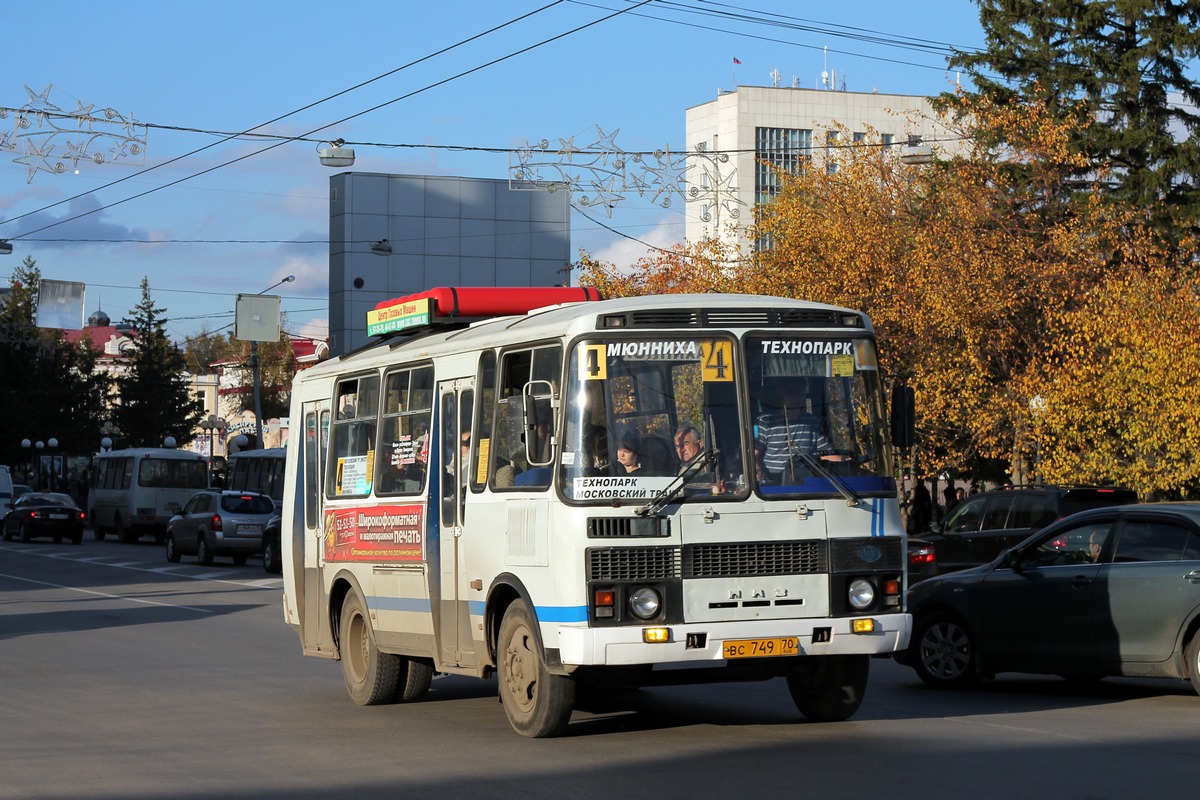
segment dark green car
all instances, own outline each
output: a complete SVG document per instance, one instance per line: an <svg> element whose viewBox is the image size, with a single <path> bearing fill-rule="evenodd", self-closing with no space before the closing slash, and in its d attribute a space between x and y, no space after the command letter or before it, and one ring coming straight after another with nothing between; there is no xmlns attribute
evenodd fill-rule
<svg viewBox="0 0 1200 800"><path fill-rule="evenodd" d="M1087 680L1106 676L1162 677L1189 680L1200 694L1200 502L1121 505L1076 513L1045 528L986 565L927 579L910 588L907 604L915 622L909 647L896 655L897 660L912 667L926 684L940 688L963 687L1005 671L1051 674Z"/></svg>

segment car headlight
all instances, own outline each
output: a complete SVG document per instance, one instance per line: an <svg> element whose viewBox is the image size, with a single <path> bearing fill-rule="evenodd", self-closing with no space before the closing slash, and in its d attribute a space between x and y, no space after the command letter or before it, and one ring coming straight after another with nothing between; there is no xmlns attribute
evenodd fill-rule
<svg viewBox="0 0 1200 800"><path fill-rule="evenodd" d="M650 587L641 587L634 590L629 597L629 609L638 619L648 620L658 616L661 606L661 599L658 592Z"/></svg>
<svg viewBox="0 0 1200 800"><path fill-rule="evenodd" d="M856 610L865 610L874 604L876 596L876 589L870 581L860 578L851 581L848 588L848 601L851 607Z"/></svg>

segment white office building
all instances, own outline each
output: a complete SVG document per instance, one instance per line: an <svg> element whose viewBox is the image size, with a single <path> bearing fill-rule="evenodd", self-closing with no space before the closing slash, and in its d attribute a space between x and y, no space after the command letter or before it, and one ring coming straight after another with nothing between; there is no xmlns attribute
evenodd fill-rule
<svg viewBox="0 0 1200 800"><path fill-rule="evenodd" d="M741 86L686 111L686 140L688 153L686 238L693 242L713 236L736 241L745 250L749 245L743 229L753 222L753 205L767 202L781 190L779 177L768 164L792 173L807 163L821 169L826 148L875 139L891 146L906 146L912 137L920 136L925 143L946 140L950 135L935 122L928 97L815 89Z"/></svg>

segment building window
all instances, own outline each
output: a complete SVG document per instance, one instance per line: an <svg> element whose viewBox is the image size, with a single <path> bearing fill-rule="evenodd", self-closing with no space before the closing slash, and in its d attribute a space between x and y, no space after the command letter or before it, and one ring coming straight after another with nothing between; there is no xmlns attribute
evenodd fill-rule
<svg viewBox="0 0 1200 800"><path fill-rule="evenodd" d="M811 162L812 130L799 129L766 128L756 128L755 203L765 203L782 191L782 181L780 173L797 174Z"/></svg>

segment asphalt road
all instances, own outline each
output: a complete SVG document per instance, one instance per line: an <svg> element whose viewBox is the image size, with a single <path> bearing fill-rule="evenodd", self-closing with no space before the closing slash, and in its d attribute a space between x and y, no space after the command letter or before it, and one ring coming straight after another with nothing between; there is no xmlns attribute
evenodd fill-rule
<svg viewBox="0 0 1200 800"><path fill-rule="evenodd" d="M782 681L652 689L591 701L575 713L567 736L551 740L526 740L512 731L497 700L493 681L437 677L428 698L414 704L359 708L348 701L337 662L302 657L297 636L281 622L281 579L264 573L259 562L202 567L189 558L170 566L158 545L96 542L89 536L82 545L0 543L0 798L459 798L895 798L1126 798L1181 796L1194 790L1200 773L1200 700L1186 683L1115 678L1081 688L1054 678L1004 676L976 691L943 694L923 688L910 669L874 659L868 696L858 714L846 724L803 723Z"/></svg>

